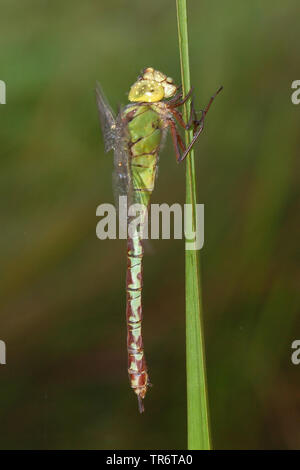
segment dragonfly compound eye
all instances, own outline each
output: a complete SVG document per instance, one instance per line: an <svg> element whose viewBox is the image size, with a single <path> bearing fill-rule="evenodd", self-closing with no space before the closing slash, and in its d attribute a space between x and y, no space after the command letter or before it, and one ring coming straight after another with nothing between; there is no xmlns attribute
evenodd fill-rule
<svg viewBox="0 0 300 470"><path fill-rule="evenodd" d="M161 100L165 97L165 91L163 86L159 83L154 80L139 80L132 86L129 95L129 101L134 102L157 102Z"/></svg>

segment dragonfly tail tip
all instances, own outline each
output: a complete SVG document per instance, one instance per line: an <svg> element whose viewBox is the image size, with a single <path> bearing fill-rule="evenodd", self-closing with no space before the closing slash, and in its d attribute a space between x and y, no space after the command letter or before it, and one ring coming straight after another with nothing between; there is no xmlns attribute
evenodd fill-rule
<svg viewBox="0 0 300 470"><path fill-rule="evenodd" d="M138 404L139 412L142 413L144 412L144 408L143 399L142 400L141 396L138 395Z"/></svg>

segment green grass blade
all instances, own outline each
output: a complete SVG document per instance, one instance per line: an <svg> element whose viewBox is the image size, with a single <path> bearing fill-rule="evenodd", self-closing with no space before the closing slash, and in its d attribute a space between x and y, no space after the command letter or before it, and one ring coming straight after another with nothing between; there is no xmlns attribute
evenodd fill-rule
<svg viewBox="0 0 300 470"><path fill-rule="evenodd" d="M205 363L205 353L202 314L201 283L198 251L186 250L185 254L186 270L186 359L187 381L187 404L188 426L188 449L211 449L210 436L207 389ZM184 95L190 90L190 78L187 21L186 0L176 0L181 70L183 91ZM196 191L196 181L194 161L194 153L192 150L186 159L186 204L192 204L192 224L194 231L195 221ZM185 136L186 145L188 145L192 137L192 131L188 131ZM189 103L184 110L184 116L186 121L189 114Z"/></svg>

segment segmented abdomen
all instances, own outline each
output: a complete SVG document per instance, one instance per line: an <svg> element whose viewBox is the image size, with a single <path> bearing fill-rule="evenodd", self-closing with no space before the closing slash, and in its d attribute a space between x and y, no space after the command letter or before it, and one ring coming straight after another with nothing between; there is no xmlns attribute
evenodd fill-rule
<svg viewBox="0 0 300 470"><path fill-rule="evenodd" d="M144 208L148 208L155 181L158 152L161 139L161 121L158 114L148 105L130 107L126 113L129 119L128 126L130 140L129 144L131 188L132 195L130 203L143 204ZM127 277L126 282L127 304L126 312L127 324L128 370L131 385L138 397L140 413L144 411L143 402L149 383L150 385L144 353L142 334L142 291L143 277L142 268L143 248L141 235L138 230L134 230L128 237L127 248ZM128 224L133 220L129 217Z"/></svg>

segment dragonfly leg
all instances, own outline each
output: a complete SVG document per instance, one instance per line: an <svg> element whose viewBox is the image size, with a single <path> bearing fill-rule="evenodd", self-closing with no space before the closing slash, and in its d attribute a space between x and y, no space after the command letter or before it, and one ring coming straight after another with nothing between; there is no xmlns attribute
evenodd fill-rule
<svg viewBox="0 0 300 470"><path fill-rule="evenodd" d="M171 106L172 106L176 105L177 101L182 99L182 93L181 91L177 93L176 94L176 95L168 101L168 105Z"/></svg>
<svg viewBox="0 0 300 470"><path fill-rule="evenodd" d="M169 101L168 104L172 106L170 107L178 107L183 105L190 97L193 91L193 90L192 86L191 88L184 98L182 98L182 92L181 92Z"/></svg>
<svg viewBox="0 0 300 470"><path fill-rule="evenodd" d="M212 103L216 96L220 93L223 88L223 86L221 86L216 92L213 96L212 95L206 107L202 112L201 122L205 117Z"/></svg>
<svg viewBox="0 0 300 470"><path fill-rule="evenodd" d="M187 125L184 121L182 114L177 110L173 108L169 109L169 110L173 115L181 126L185 129L187 130Z"/></svg>
<svg viewBox="0 0 300 470"><path fill-rule="evenodd" d="M192 99L191 106L191 110L190 117L188 123L185 123L181 112L180 112L174 108L170 108L169 110L173 115L181 126L186 130L188 130L193 126L195 130L197 126L197 125L200 121L198 120L196 112L195 112L193 100Z"/></svg>
<svg viewBox="0 0 300 470"><path fill-rule="evenodd" d="M186 158L186 157L190 151L193 147L198 138L202 132L204 128L204 121L203 119L200 125L194 134L193 138L189 145L185 150L182 155L181 155L179 160L176 161L181 162Z"/></svg>
<svg viewBox="0 0 300 470"><path fill-rule="evenodd" d="M203 114L202 110L201 113L201 119L199 120L198 121L198 117L194 107L194 103L192 99L191 104L191 111L190 118L187 124L187 129L189 130L193 125L195 131L200 122L202 118Z"/></svg>
<svg viewBox="0 0 300 470"><path fill-rule="evenodd" d="M185 151L185 145L180 134L177 131L177 140L183 152Z"/></svg>
<svg viewBox="0 0 300 470"><path fill-rule="evenodd" d="M223 87L220 87L214 95L210 99L205 109L201 111L201 117L199 120L194 108L193 99L191 105L191 112L190 117L188 123L185 123L182 114L177 110L175 108L183 104L191 95L192 89L189 92L184 99L169 106L169 110L175 118L180 125L186 130L188 130L192 127L194 127L194 134L192 140L186 149L185 146L173 120L169 119L168 124L171 130L171 134L176 156L177 162L180 162L184 160L192 148L202 132L204 128L204 121L207 113L214 99ZM179 145L183 153L180 153Z"/></svg>
<svg viewBox="0 0 300 470"><path fill-rule="evenodd" d="M177 161L180 162L184 160L192 148L202 132L204 128L204 121L207 113L212 103L215 98L223 88L224 87L220 87L217 91L210 99L205 109L201 111L202 115L200 120L197 120L192 117L197 115L196 114L194 110L192 108L192 114L188 124L188 125L192 126L193 124L194 128L194 133L193 138L192 140L179 159L177 157Z"/></svg>
<svg viewBox="0 0 300 470"><path fill-rule="evenodd" d="M178 137L179 133L178 132L175 123L171 120L168 121L169 128L170 126L172 140L175 152L177 162L180 161L181 158L181 154L178 145L179 142Z"/></svg>
<svg viewBox="0 0 300 470"><path fill-rule="evenodd" d="M170 126L172 140L175 152L177 162L183 161L182 160L182 156L180 152L179 145L183 153L184 152L186 151L185 146L179 133L174 122L170 119L168 122L169 128Z"/></svg>

